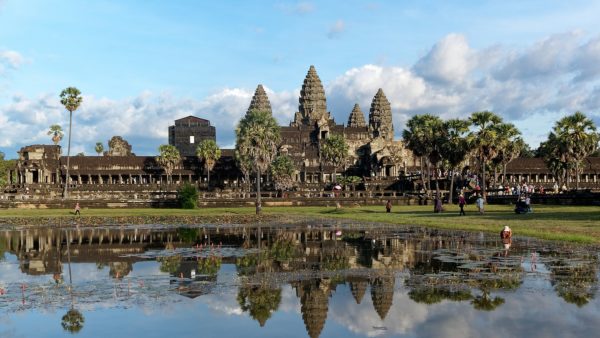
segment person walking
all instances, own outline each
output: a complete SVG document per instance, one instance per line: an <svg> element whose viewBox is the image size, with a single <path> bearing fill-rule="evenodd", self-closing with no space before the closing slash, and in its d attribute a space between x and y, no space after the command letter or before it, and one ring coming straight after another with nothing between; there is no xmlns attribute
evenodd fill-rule
<svg viewBox="0 0 600 338"><path fill-rule="evenodd" d="M386 213L390 213L391 211L392 205L391 200L388 200L386 204Z"/></svg>
<svg viewBox="0 0 600 338"><path fill-rule="evenodd" d="M80 217L80 206L78 202L77 201L75 208L75 215L79 215Z"/></svg>
<svg viewBox="0 0 600 338"><path fill-rule="evenodd" d="M460 211L459 215L466 215L465 210L464 212L464 207L466 203L466 200L463 193L462 192L459 196L458 200L458 204L460 208Z"/></svg>

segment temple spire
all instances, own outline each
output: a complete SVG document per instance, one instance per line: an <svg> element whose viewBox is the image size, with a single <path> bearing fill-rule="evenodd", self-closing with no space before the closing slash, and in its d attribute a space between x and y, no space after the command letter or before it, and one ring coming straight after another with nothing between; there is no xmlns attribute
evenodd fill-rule
<svg viewBox="0 0 600 338"><path fill-rule="evenodd" d="M252 110L262 111L266 111L272 114L272 110L270 102L266 93L262 85L263 84L259 84L256 89L247 112L249 112Z"/></svg>
<svg viewBox="0 0 600 338"><path fill-rule="evenodd" d="M366 124L364 115L358 103L356 103L349 117L347 126L350 127L366 127Z"/></svg>
<svg viewBox="0 0 600 338"><path fill-rule="evenodd" d="M299 114L296 114L294 124L310 124L321 119L323 117L329 119L329 115L327 109L325 93L324 88L314 66L311 65L305 78L301 91L299 101Z"/></svg>
<svg viewBox="0 0 600 338"><path fill-rule="evenodd" d="M373 99L370 110L369 119L369 130L374 138L376 137L380 137L387 140L393 140L394 133L393 128L391 106L382 89L380 87Z"/></svg>

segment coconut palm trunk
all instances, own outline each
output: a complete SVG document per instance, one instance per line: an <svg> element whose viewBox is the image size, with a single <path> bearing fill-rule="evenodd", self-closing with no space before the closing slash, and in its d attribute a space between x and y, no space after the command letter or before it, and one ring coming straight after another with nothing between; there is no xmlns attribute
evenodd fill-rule
<svg viewBox="0 0 600 338"><path fill-rule="evenodd" d="M69 175L70 161L71 136L72 126L72 111L69 111L69 123L68 144L67 156L66 173L63 197L66 198L64 199L68 198L68 187L70 179Z"/></svg>
<svg viewBox="0 0 600 338"><path fill-rule="evenodd" d="M257 167L256 189L257 194L256 197L256 215L259 215L261 211L261 189L260 185L261 177L261 172L260 167Z"/></svg>

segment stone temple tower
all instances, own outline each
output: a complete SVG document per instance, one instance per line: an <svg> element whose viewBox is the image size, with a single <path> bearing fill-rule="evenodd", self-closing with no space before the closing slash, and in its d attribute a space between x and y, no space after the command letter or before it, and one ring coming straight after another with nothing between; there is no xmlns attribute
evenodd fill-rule
<svg viewBox="0 0 600 338"><path fill-rule="evenodd" d="M371 106L369 116L369 131L373 138L381 137L383 140L393 141L394 132L393 128L391 106L381 88L380 88L374 97Z"/></svg>
<svg viewBox="0 0 600 338"><path fill-rule="evenodd" d="M366 123L365 120L364 115L358 103L356 104L355 104L353 109L349 117L347 125L349 127L366 127Z"/></svg>
<svg viewBox="0 0 600 338"><path fill-rule="evenodd" d="M266 111L272 114L272 110L270 102L266 93L262 85L263 84L259 84L256 89L247 112L250 112L251 110Z"/></svg>
<svg viewBox="0 0 600 338"><path fill-rule="evenodd" d="M329 121L330 117L327 108L324 88L314 66L311 65L302 86L299 101L299 111L296 113L294 121L291 125L310 125L324 118Z"/></svg>

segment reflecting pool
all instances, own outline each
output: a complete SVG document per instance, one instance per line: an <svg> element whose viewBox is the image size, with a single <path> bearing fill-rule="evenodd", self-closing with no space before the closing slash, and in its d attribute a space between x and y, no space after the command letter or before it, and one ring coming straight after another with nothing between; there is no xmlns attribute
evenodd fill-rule
<svg viewBox="0 0 600 338"><path fill-rule="evenodd" d="M201 225L192 227L140 226L114 226L87 228L21 228L0 230L0 337L261 337L565 337L594 337L600 332L600 302L597 297L599 258L597 248L514 237L511 243L503 243L499 237L480 233L450 232L419 228L323 221L246 225Z"/></svg>

